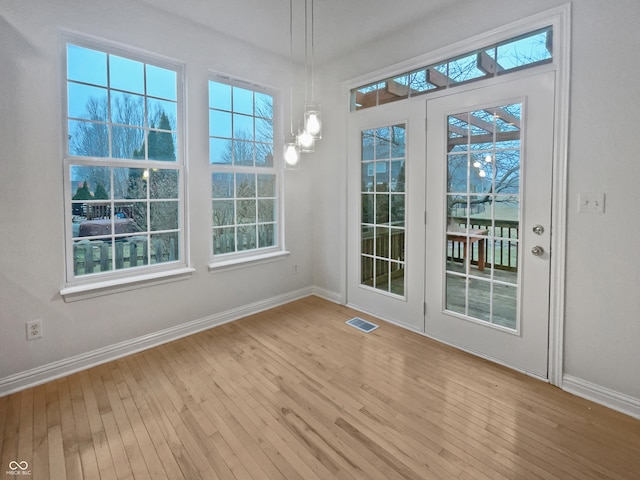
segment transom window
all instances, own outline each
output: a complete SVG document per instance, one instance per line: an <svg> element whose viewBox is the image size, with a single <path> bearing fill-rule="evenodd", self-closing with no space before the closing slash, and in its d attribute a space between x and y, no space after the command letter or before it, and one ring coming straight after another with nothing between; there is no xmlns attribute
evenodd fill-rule
<svg viewBox="0 0 640 480"><path fill-rule="evenodd" d="M351 90L351 111L359 110L397 101L464 84L548 63L553 60L553 30L551 26L495 44L424 67L369 84L357 87Z"/></svg>
<svg viewBox="0 0 640 480"><path fill-rule="evenodd" d="M214 80L209 81L209 151L212 185L212 251L215 260L279 250L279 227L278 174L273 155L274 147L274 96L265 90Z"/></svg>
<svg viewBox="0 0 640 480"><path fill-rule="evenodd" d="M151 269L168 269L185 265L184 252L182 184L183 180L183 160L178 146L181 141L179 123L180 119L182 71L180 66L158 62L132 54L78 41L66 44L66 110L67 124L65 157L67 212L67 281L96 279L116 275L129 275Z"/></svg>

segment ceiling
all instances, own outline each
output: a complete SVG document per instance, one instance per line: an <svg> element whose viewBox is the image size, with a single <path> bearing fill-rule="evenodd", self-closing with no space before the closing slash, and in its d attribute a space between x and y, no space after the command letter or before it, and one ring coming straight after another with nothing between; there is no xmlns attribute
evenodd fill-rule
<svg viewBox="0 0 640 480"><path fill-rule="evenodd" d="M422 19L453 2L449 0L314 0L314 58L316 63L322 63L341 56L376 39L389 34ZM182 17L281 56L290 57L290 36L289 32L290 4L288 0L138 0L176 16ZM299 62L304 59L304 34L305 0L293 0L294 34L294 55ZM308 18L311 19L311 0L307 0Z"/></svg>

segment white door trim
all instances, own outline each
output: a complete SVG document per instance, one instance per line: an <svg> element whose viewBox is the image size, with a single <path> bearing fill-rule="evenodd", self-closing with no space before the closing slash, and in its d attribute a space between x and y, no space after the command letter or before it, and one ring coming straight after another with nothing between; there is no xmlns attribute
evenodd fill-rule
<svg viewBox="0 0 640 480"><path fill-rule="evenodd" d="M552 199L552 240L551 249L553 254L551 261L550 294L549 355L549 382L561 388L563 380L565 291L566 261L567 190L568 182L569 105L570 97L570 25L571 9L570 4L565 4L557 9L554 25L556 69L554 144Z"/></svg>

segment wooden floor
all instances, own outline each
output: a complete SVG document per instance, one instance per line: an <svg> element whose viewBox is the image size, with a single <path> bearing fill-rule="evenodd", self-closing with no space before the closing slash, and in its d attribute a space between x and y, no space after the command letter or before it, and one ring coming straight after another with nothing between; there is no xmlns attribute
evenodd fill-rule
<svg viewBox="0 0 640 480"><path fill-rule="evenodd" d="M0 477L43 479L287 479L488 479L640 479L640 421L571 395L542 382L460 352L394 326L378 322L382 327L366 335L344 323L358 313L313 296L302 300L0 399ZM18 462L27 462L31 476L10 475Z"/></svg>

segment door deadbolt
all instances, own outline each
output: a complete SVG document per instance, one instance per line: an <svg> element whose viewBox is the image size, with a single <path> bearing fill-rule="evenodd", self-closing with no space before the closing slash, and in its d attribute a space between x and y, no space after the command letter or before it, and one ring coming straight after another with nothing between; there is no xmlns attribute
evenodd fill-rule
<svg viewBox="0 0 640 480"><path fill-rule="evenodd" d="M544 232L544 227L541 225L535 225L532 230L534 231L532 232L538 235L542 235Z"/></svg>

